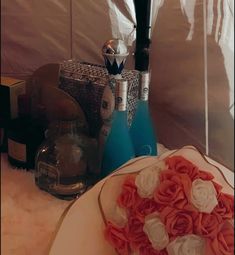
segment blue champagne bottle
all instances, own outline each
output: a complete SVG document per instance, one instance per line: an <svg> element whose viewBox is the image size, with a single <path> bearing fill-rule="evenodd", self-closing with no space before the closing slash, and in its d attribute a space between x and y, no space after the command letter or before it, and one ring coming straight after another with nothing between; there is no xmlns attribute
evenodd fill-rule
<svg viewBox="0 0 235 255"><path fill-rule="evenodd" d="M111 127L104 146L102 162L101 167L101 174L103 177L107 175L135 156L134 150L129 131L127 120L127 92L128 86L127 81L121 79L117 80L115 88L115 107L112 120Z"/></svg>
<svg viewBox="0 0 235 255"><path fill-rule="evenodd" d="M136 112L131 125L130 130L130 134L134 148L135 152L135 156L152 155L152 156L157 155L157 139L154 131L149 109L148 101L150 77L149 72L141 72L139 82L139 97L137 105Z"/></svg>

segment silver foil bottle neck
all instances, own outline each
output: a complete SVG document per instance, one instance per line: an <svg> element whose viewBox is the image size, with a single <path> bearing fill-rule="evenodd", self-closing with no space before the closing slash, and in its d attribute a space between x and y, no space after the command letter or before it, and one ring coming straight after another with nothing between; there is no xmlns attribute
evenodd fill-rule
<svg viewBox="0 0 235 255"><path fill-rule="evenodd" d="M127 97L128 87L128 83L127 81L123 79L120 79L116 81L115 92L115 110L122 111L126 111L127 109Z"/></svg>
<svg viewBox="0 0 235 255"><path fill-rule="evenodd" d="M145 72L140 72L139 83L139 99L143 101L147 101L149 97L149 89L150 77L150 73L147 71L143 71Z"/></svg>

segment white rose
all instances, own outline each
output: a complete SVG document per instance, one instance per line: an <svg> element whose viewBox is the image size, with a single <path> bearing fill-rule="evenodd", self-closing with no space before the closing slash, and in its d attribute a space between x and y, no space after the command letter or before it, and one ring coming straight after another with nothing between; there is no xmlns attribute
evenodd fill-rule
<svg viewBox="0 0 235 255"><path fill-rule="evenodd" d="M153 193L155 189L159 184L159 173L163 170L165 165L164 162L160 161L159 163L149 168L143 170L137 175L135 180L135 184L137 187L137 191L140 197L145 198L151 198L153 197Z"/></svg>
<svg viewBox="0 0 235 255"><path fill-rule="evenodd" d="M206 181L199 179L195 179L192 184L191 195L191 201L194 206L201 212L207 213L211 213L215 207L218 203L216 196L217 196L217 193L213 184L211 181Z"/></svg>
<svg viewBox="0 0 235 255"><path fill-rule="evenodd" d="M234 219L232 219L228 221L230 222L229 223L234 227Z"/></svg>
<svg viewBox="0 0 235 255"><path fill-rule="evenodd" d="M168 244L167 249L168 255L204 255L205 253L205 240L200 237L196 235L191 234L180 237L177 237L175 240Z"/></svg>
<svg viewBox="0 0 235 255"><path fill-rule="evenodd" d="M125 209L120 207L117 205L113 207L111 211L110 209L107 213L106 211L106 216L107 220L111 221L114 224L119 227L124 227L126 224L128 220L127 215L127 213Z"/></svg>
<svg viewBox="0 0 235 255"><path fill-rule="evenodd" d="M157 250L161 250L165 248L168 245L169 241L169 237L167 232L165 228L165 226L156 214L152 214L145 217L145 221L143 229L144 233L148 236L148 238L151 243L153 248Z"/></svg>

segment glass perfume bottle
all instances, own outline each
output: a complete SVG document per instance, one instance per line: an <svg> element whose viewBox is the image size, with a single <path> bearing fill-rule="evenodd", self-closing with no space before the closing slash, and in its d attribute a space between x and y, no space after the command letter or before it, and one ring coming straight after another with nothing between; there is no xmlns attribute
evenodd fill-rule
<svg viewBox="0 0 235 255"><path fill-rule="evenodd" d="M140 72L139 87L139 98L137 104L136 112L133 119L130 129L130 134L134 148L136 156L151 155L153 156L157 155L157 139L153 127L152 120L150 115L148 102L150 77L149 72Z"/></svg>
<svg viewBox="0 0 235 255"><path fill-rule="evenodd" d="M123 40L117 39L112 39L105 42L102 48L102 53L107 71L108 71L108 79L107 86L105 86L101 102L101 111L100 111L102 119L107 122L112 118L112 114L114 110L115 102L115 91L116 81L123 78L121 73L122 73L126 60L127 56L129 55L127 47Z"/></svg>
<svg viewBox="0 0 235 255"><path fill-rule="evenodd" d="M132 158L134 158L134 151L131 139L129 133L128 125L127 120L127 93L128 85L127 81L121 79L117 81L115 91L115 108L111 124L111 128L107 137L104 148L102 161L101 168L101 173L103 177L107 175Z"/></svg>
<svg viewBox="0 0 235 255"><path fill-rule="evenodd" d="M39 188L44 190L59 198L70 200L82 194L92 185L97 181L97 177L95 169L97 166L96 156L97 152L97 147L94 143L94 139L91 139L86 133L84 129L84 125L76 115L69 115L51 123L48 132L46 133L47 139L43 142L38 151L36 157L36 164L35 180L36 184Z"/></svg>
<svg viewBox="0 0 235 255"><path fill-rule="evenodd" d="M99 134L99 155L100 163L102 160L103 152L107 137L110 131L115 105L115 94L116 84L118 80L122 79L122 73L126 60L126 59L129 54L127 47L123 40L119 39L110 39L104 43L102 49L102 53L107 71L108 71L108 75L107 84L104 89L102 97L101 102L100 114L103 122Z"/></svg>

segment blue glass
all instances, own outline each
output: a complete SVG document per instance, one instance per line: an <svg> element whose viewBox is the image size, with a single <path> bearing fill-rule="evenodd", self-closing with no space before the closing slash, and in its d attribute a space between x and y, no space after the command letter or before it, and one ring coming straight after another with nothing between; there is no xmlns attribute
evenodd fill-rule
<svg viewBox="0 0 235 255"><path fill-rule="evenodd" d="M122 111L114 110L113 117L111 129L106 141L103 153L103 157L102 162L101 169L102 177L107 175L135 156L134 150L128 128L127 121L127 111Z"/></svg>
<svg viewBox="0 0 235 255"><path fill-rule="evenodd" d="M149 112L148 101L139 100L137 106L136 112L131 125L130 130L130 134L134 148L136 157L137 156L149 155L153 156L157 155L157 139L154 131L152 122L151 117Z"/></svg>

